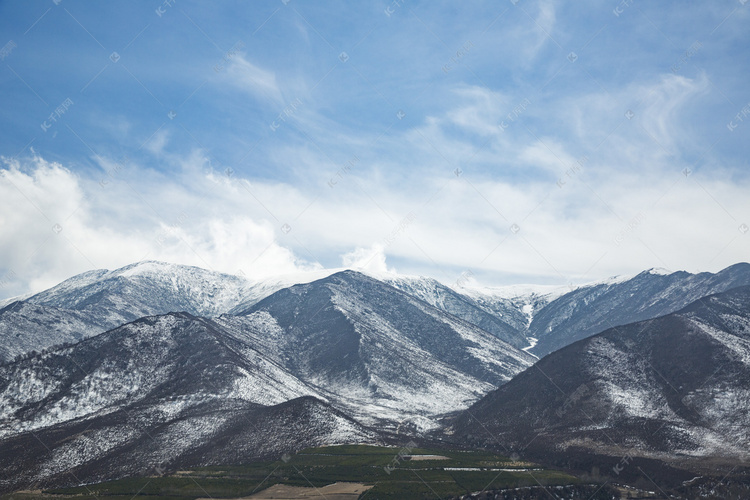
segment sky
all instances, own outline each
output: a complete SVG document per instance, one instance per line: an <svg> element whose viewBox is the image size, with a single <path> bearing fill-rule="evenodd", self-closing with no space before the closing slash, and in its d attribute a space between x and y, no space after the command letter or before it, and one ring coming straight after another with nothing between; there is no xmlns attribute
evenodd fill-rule
<svg viewBox="0 0 750 500"><path fill-rule="evenodd" d="M750 258L750 84L750 2L743 0L641 2L637 1L500 0L495 2L270 0L253 2L17 0L0 2L0 298L39 291L86 270L119 267L142 260L162 260L258 278L315 269L345 267L431 276L449 285L470 278L483 285L581 283L653 268L710 273Z"/></svg>

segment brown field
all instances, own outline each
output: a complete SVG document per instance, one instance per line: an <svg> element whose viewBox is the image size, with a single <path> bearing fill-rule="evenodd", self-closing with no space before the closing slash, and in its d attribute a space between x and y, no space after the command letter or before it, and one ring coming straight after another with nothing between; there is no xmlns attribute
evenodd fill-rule
<svg viewBox="0 0 750 500"><path fill-rule="evenodd" d="M407 455L403 457L413 461L436 460L449 460L449 457L444 456L440 455Z"/></svg>
<svg viewBox="0 0 750 500"><path fill-rule="evenodd" d="M301 500L315 498L315 499L324 498L328 500L355 500L364 492L373 487L359 483L338 482L333 484L318 488L289 486L278 484L245 498L248 500Z"/></svg>

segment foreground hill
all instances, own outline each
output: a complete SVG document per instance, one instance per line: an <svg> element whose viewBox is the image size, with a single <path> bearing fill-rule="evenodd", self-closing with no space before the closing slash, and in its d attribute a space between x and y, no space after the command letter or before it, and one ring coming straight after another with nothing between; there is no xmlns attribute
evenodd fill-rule
<svg viewBox="0 0 750 500"><path fill-rule="evenodd" d="M247 344L238 341L212 322L182 312L145 318L76 344L0 367L0 467L7 473L0 484L5 491L31 484L71 484L147 473L158 467L234 462L284 453L313 444L330 444L378 440L377 436L315 396L318 392L271 362Z"/></svg>
<svg viewBox="0 0 750 500"><path fill-rule="evenodd" d="M676 313L611 329L563 348L544 358L509 383L490 393L458 416L451 424L456 437L477 445L522 450L534 456L574 456L581 453L626 458L619 466L625 466L635 457L660 459L668 463L733 463L750 458L750 287L741 287L696 301Z"/></svg>

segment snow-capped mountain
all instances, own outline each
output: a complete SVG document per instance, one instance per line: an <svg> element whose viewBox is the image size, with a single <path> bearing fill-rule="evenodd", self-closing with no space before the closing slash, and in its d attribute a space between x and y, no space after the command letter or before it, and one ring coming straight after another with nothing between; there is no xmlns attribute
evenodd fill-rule
<svg viewBox="0 0 750 500"><path fill-rule="evenodd" d="M31 351L43 349L51 346L65 343L76 342L106 330L109 325L101 323L88 314L78 311L46 306L20 301L11 303L0 310L0 363L7 361Z"/></svg>
<svg viewBox="0 0 750 500"><path fill-rule="evenodd" d="M319 389L335 406L369 424L391 425L395 422L407 423L417 429L434 427L434 417L442 413L466 406L496 386L505 382L534 362L533 357L479 328L377 280L353 271L343 271L321 280L284 289L264 299L238 317L222 317L219 322L234 330L262 335L248 340L298 378Z"/></svg>
<svg viewBox="0 0 750 500"><path fill-rule="evenodd" d="M370 427L377 424L379 431L420 432L435 428L440 414L465 407L532 364L534 358L485 331L375 279L348 270L308 284L295 285L272 294L239 315L225 315L211 320L184 312L145 317L72 345L53 349L0 366L0 448L14 453L0 453L0 464L19 477L4 484L11 489L37 480L47 484L75 483L68 471L81 481L144 473L148 467L173 467L242 460L316 444L379 441L383 438ZM282 408L292 408L285 424L268 422Z"/></svg>
<svg viewBox="0 0 750 500"><path fill-rule="evenodd" d="M377 435L325 403L317 389L298 379L245 342L213 322L184 313L173 313L163 316L147 317L68 347L57 349L0 367L0 449L0 463L6 473L0 481L2 491L39 481L43 484L70 484L152 472L154 467L173 467L217 463L227 459L238 461L277 454L316 444L378 441Z"/></svg>
<svg viewBox="0 0 750 500"><path fill-rule="evenodd" d="M520 304L515 297L493 293L493 290L486 289L470 295L464 289L449 287L433 279L425 277L381 274L374 277L396 288L437 308L464 320L489 332L517 348L525 348L531 346L525 332L529 319L524 311L525 303Z"/></svg>
<svg viewBox="0 0 750 500"><path fill-rule="evenodd" d="M611 329L558 350L495 391L490 393L457 417L453 423L455 438L507 449L524 450L537 456L574 455L579 452L614 457L644 457L672 461L709 458L731 461L750 458L750 287L745 286L703 298L672 314Z"/></svg>
<svg viewBox="0 0 750 500"><path fill-rule="evenodd" d="M306 283L333 274L333 270L314 271L258 280L206 270L195 267L151 261L144 261L112 271L106 270L91 271L73 277L48 290L16 301L10 300L4 309L0 310L0 336L4 343L0 350L0 363L10 360L17 355L34 350L40 351L49 347L95 335L145 316L184 311L197 316L211 317L226 313L238 307L244 309L278 290L297 283Z"/></svg>
<svg viewBox="0 0 750 500"><path fill-rule="evenodd" d="M649 270L632 277L618 277L579 286L553 286L519 285L500 287L479 287L472 283L448 286L430 278L386 273L367 273L371 277L394 287L443 311L491 333L502 340L537 356L543 356L554 350L613 326L670 313L703 296L750 283L750 264L738 264L715 274L670 273L662 270ZM194 267L146 261L112 271L102 270L87 272L69 279L46 291L24 298L4 300L5 308L0 310L0 364L31 350L39 350L94 335L144 316L183 311L199 316L212 317L227 313L234 314L244 311L275 292L293 285L307 283L330 276L340 270L319 270L259 280L209 271Z"/></svg>
<svg viewBox="0 0 750 500"><path fill-rule="evenodd" d="M708 273L691 274L683 271L671 273L663 270L647 270L631 278L621 277L581 286L551 301L534 314L527 332L528 336L538 339L538 343L529 351L541 357L574 342L610 328L671 313L702 297L731 289L739 286L750 285L750 263L739 263L714 274Z"/></svg>

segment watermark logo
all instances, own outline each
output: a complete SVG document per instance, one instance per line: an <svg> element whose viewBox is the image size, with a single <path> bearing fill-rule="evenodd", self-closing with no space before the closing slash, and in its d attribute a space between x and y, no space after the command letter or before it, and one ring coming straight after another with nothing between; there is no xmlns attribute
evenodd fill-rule
<svg viewBox="0 0 750 500"><path fill-rule="evenodd" d="M275 132L288 118L294 115L302 104L302 101L298 98L297 98L286 106L279 114L276 118L270 125L271 130Z"/></svg>
<svg viewBox="0 0 750 500"><path fill-rule="evenodd" d="M465 55L469 53L474 46L473 42L467 41L460 47L450 59L449 62L443 65L442 69L446 74L452 70L453 65L457 64Z"/></svg>
<svg viewBox="0 0 750 500"><path fill-rule="evenodd" d="M389 17L397 11L405 2L405 0L394 0L392 3L387 6L384 10L385 16Z"/></svg>
<svg viewBox="0 0 750 500"><path fill-rule="evenodd" d="M582 384L567 398L562 407L558 408L555 412L556 416L560 418L569 411L570 407L572 406L582 399L588 393L590 389L586 384Z"/></svg>
<svg viewBox="0 0 750 500"><path fill-rule="evenodd" d="M0 50L0 61L3 61L12 53L13 49L17 47L17 45L13 40L9 40Z"/></svg>
<svg viewBox="0 0 750 500"><path fill-rule="evenodd" d="M559 178L556 183L559 188L563 188L563 186L567 184L568 180L572 179L581 173L584 165L588 162L588 157L584 155L577 160L578 161L565 171L563 176Z"/></svg>
<svg viewBox="0 0 750 500"><path fill-rule="evenodd" d="M161 5L159 5L155 11L158 17L162 17L166 12L168 8L172 7L176 2L176 0L164 0Z"/></svg>
<svg viewBox="0 0 750 500"><path fill-rule="evenodd" d="M391 245L416 219L416 215L412 212L409 212L389 234L384 240L385 246L387 247Z"/></svg>
<svg viewBox="0 0 750 500"><path fill-rule="evenodd" d="M331 188L338 184L338 181L348 174L352 168L360 162L359 158L354 154L336 173L329 179L328 184Z"/></svg>
<svg viewBox="0 0 750 500"><path fill-rule="evenodd" d="M213 66L214 71L217 73L221 72L225 67L225 64L229 62L239 51L245 48L244 42L240 40L235 43L223 56L219 62Z"/></svg>
<svg viewBox="0 0 750 500"><path fill-rule="evenodd" d="M463 272L462 272L460 276L456 279L455 286L458 288L463 288L474 276L473 272L471 270L467 270Z"/></svg>
<svg viewBox="0 0 750 500"><path fill-rule="evenodd" d="M618 246L634 231L646 220L646 215L641 212L639 212L628 222L625 228L620 231L614 239L615 246Z"/></svg>
<svg viewBox="0 0 750 500"><path fill-rule="evenodd" d="M125 164L130 160L128 155L124 155L120 161L113 167L107 170L106 175L108 176L101 179L99 183L101 187L106 187L109 183L108 177L112 178L123 169Z"/></svg>
<svg viewBox="0 0 750 500"><path fill-rule="evenodd" d="M405 446L401 448L394 458L393 458L389 464L384 467L384 471L389 475L392 473L405 458L410 456L412 452L417 446L416 442L409 441Z"/></svg>
<svg viewBox="0 0 750 500"><path fill-rule="evenodd" d="M702 42L696 40L688 49L684 54L682 54L678 61L671 66L670 68L673 74L677 74L685 63L686 63L703 47Z"/></svg>
<svg viewBox="0 0 750 500"><path fill-rule="evenodd" d="M524 98L519 104L515 106L513 110L506 115L506 119L501 122L499 126L500 130L504 131L523 114L531 103L531 102L528 98Z"/></svg>
<svg viewBox="0 0 750 500"><path fill-rule="evenodd" d="M739 125L739 124L743 123L748 116L750 116L750 101L731 119L727 125L728 131L733 132Z"/></svg>
<svg viewBox="0 0 750 500"><path fill-rule="evenodd" d="M619 17L623 12L624 14L625 10L631 6L633 2L633 0L622 0L613 10L614 16Z"/></svg>
<svg viewBox="0 0 750 500"><path fill-rule="evenodd" d="M17 275L15 271L11 269L3 275L0 279L0 288L3 288L7 286L16 279Z"/></svg>
<svg viewBox="0 0 750 500"><path fill-rule="evenodd" d="M628 454L623 457L622 458L619 463L614 466L613 465L612 471L616 474L614 475L619 475L624 469L627 465L629 465L633 458L630 454Z"/></svg>
<svg viewBox="0 0 750 500"><path fill-rule="evenodd" d="M71 98L67 98L50 114L48 118L43 121L41 125L42 130L45 132L65 114L74 103Z"/></svg>
<svg viewBox="0 0 750 500"><path fill-rule="evenodd" d="M181 212L172 224L162 228L156 239L156 243L161 247L162 247L170 235L171 236L178 228L182 227L189 218L189 217L185 212Z"/></svg>

